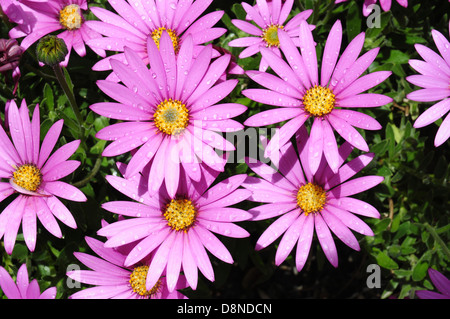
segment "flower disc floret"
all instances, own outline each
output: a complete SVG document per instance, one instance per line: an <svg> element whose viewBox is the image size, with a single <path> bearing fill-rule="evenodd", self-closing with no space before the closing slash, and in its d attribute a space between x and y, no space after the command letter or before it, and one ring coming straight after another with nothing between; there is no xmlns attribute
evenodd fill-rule
<svg viewBox="0 0 450 319"><path fill-rule="evenodd" d="M13 173L13 182L17 185L29 191L33 191L33 192L37 190L41 184L42 180L42 175L40 171L36 166L30 164L26 164L18 167Z"/></svg>
<svg viewBox="0 0 450 319"><path fill-rule="evenodd" d="M173 46L175 53L178 53L179 49L179 38L176 33L172 30L168 28L163 27L159 27L161 28L156 29L152 32L151 36L153 40L159 49L159 44L161 36L163 31L166 31L169 35L172 41Z"/></svg>
<svg viewBox="0 0 450 319"><path fill-rule="evenodd" d="M321 117L330 113L334 109L335 103L335 96L331 89L317 85L307 90L303 98L303 104L306 111L313 116L317 117Z"/></svg>
<svg viewBox="0 0 450 319"><path fill-rule="evenodd" d="M71 4L69 5L64 7L59 13L59 21L62 26L66 29L69 30L75 30L80 28L83 20L81 12L79 5L75 4Z"/></svg>
<svg viewBox="0 0 450 319"><path fill-rule="evenodd" d="M297 204L306 215L313 213L320 212L323 208L326 202L326 191L320 186L316 184L312 183L307 183L299 188L297 195Z"/></svg>
<svg viewBox="0 0 450 319"><path fill-rule="evenodd" d="M273 24L263 30L262 37L265 42L267 47L279 47L280 43L278 37L278 31L279 29L283 29L283 25Z"/></svg>
<svg viewBox="0 0 450 319"><path fill-rule="evenodd" d="M189 120L189 112L185 105L181 101L169 99L169 100L166 99L157 106L157 110L154 114L154 121L156 126L160 131L169 135L176 135L180 133L188 126Z"/></svg>
<svg viewBox="0 0 450 319"><path fill-rule="evenodd" d="M161 288L161 280L158 280L156 284L149 290L146 289L146 279L149 267L144 265L145 266L139 266L134 269L130 276L130 280L129 280L131 287L135 293L139 295L144 297L151 296L157 293Z"/></svg>
<svg viewBox="0 0 450 319"><path fill-rule="evenodd" d="M186 231L194 224L197 215L197 211L191 200L187 199L172 199L171 202L166 205L164 216L168 222L168 226L169 226L174 230L179 231L183 230Z"/></svg>

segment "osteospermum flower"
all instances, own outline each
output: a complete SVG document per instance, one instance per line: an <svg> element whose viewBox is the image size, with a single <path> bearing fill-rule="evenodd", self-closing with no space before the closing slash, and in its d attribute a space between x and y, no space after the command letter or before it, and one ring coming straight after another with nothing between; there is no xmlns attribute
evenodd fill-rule
<svg viewBox="0 0 450 319"><path fill-rule="evenodd" d="M376 5L377 4L377 0L364 0L363 6L363 10L362 11L364 16L368 16L372 11L372 5ZM381 8L385 11L389 11L391 7L392 3L392 0L381 0L379 1ZM406 8L408 5L408 0L397 0L398 4ZM335 0L336 4L347 1L349 0Z"/></svg>
<svg viewBox="0 0 450 319"><path fill-rule="evenodd" d="M279 48L280 44L278 37L278 30L284 30L291 38L294 43L299 47L298 34L298 30L301 20L306 20L311 14L313 10L306 10L299 13L286 23L286 20L291 12L294 0L288 0L283 3L279 0L268 1L264 0L258 0L254 6L243 1L242 6L247 13L247 16L250 22L237 19L233 19L232 22L236 27L251 35L250 37L244 37L230 41L228 46L235 47L246 47L240 54L238 58L244 58L252 56L259 52L261 47L267 47L280 57L281 55ZM268 67L268 61L262 56L259 67L260 71L265 71ZM314 27L310 26L311 30ZM249 23L254 22L255 24Z"/></svg>
<svg viewBox="0 0 450 319"><path fill-rule="evenodd" d="M432 36L440 54L437 53L421 44L416 44L415 48L424 61L413 59L409 61L410 66L421 74L419 75L411 75L406 78L408 82L423 88L412 92L407 95L408 99L421 102L431 102L438 101L419 116L414 123L414 128L420 128L433 123L447 114L440 125L433 144L437 147L443 144L450 137L450 115L446 113L450 110L450 43L438 30L432 30Z"/></svg>
<svg viewBox="0 0 450 319"><path fill-rule="evenodd" d="M286 143L310 117L313 121L311 131L312 140L308 163L312 172L316 172L323 153L333 171L337 173L339 157L333 129L353 146L364 151L369 151L368 146L363 137L355 128L374 130L380 129L381 125L374 118L351 109L381 106L393 101L390 97L374 93L360 94L385 80L392 73L388 71L375 72L360 77L374 60L378 52L378 48L373 49L358 58L364 42L364 32L353 39L339 58L342 35L342 28L339 19L332 27L324 48L320 73L320 80L313 37L307 22L302 19L300 27L300 35L301 55L288 34L279 29L280 48L287 61L279 57L267 48L261 48L261 52L276 75L255 71L247 71L248 76L267 89L258 88L243 90L243 95L257 102L282 107L261 112L252 116L243 123L249 126L263 126L284 121L289 121L281 127L268 144L264 154L267 157Z"/></svg>
<svg viewBox="0 0 450 319"><path fill-rule="evenodd" d="M247 175L238 175L230 177L210 187L219 173L202 165L202 179L197 182L190 180L184 173L175 196L169 196L163 187L160 192L151 197L146 190L146 179L139 174L127 179L116 176L106 176L107 181L116 189L136 201L113 201L105 203L101 206L110 212L119 214L125 218L100 229L97 234L108 238L104 247L120 247L124 245L134 245L123 263L126 267L137 263L152 254L152 259L150 263L146 280L147 289L151 289L157 282L164 271L168 289L173 292L181 269L190 287L196 290L199 270L209 280L214 282L214 272L207 251L226 263L233 263L233 258L227 249L214 233L228 237L239 238L247 237L250 233L233 223L249 219L251 215L247 212L237 208L227 207L241 202L251 195L250 191L238 188L245 179ZM125 165L120 165L121 172L125 172Z"/></svg>
<svg viewBox="0 0 450 319"><path fill-rule="evenodd" d="M179 51L181 45L190 34L194 46L195 55L200 51L203 44L216 39L225 33L226 29L213 27L223 16L224 11L215 11L202 15L213 0L198 0L192 1L170 0L165 1L159 0L141 1L109 0L110 5L118 14L113 13L103 8L90 8L100 21L89 21L88 25L105 36L104 38L93 40L88 43L93 46L105 50L119 52L98 62L92 69L100 71L112 69L109 62L111 58L124 61L124 48L128 47L132 49L148 64L149 57L147 51L147 39L152 39L158 47L163 30L169 34L175 53Z"/></svg>
<svg viewBox="0 0 450 319"><path fill-rule="evenodd" d="M27 269L26 264L22 264L18 271L15 282L8 272L0 265L0 287L4 294L9 299L55 299L57 290L56 287L48 287L45 291L41 293L39 285L36 279L33 279L30 283Z"/></svg>
<svg viewBox="0 0 450 319"><path fill-rule="evenodd" d="M87 199L83 193L75 187L59 180L75 171L81 162L67 159L78 149L80 141L76 140L63 145L52 154L51 153L59 137L63 124L63 120L56 122L48 131L40 148L40 129L39 106L35 107L31 121L25 100L22 100L20 110L14 101L9 104L8 113L9 128L12 142L2 127L0 127L0 178L9 180L6 182L0 182L0 202L14 194L19 194L0 214L0 238L4 236L4 245L7 253L11 254L14 247L17 233L21 223L25 241L30 251L34 250L36 242L37 217L45 228L53 235L60 238L62 234L55 217L71 228L76 228L76 223L70 212L58 197L73 201L86 201Z"/></svg>
<svg viewBox="0 0 450 319"><path fill-rule="evenodd" d="M5 74L12 70L12 77L14 84L13 94L17 89L18 82L21 75L19 67L19 63L23 52L23 48L19 46L15 39L0 39L0 73Z"/></svg>
<svg viewBox="0 0 450 319"><path fill-rule="evenodd" d="M184 295L176 290L169 292L165 281L162 276L151 289L146 289L146 280L149 267L145 262L127 267L123 266L126 256L119 250L104 247L104 243L96 239L89 237L85 237L86 241L89 246L100 258L86 253L76 252L74 254L77 259L92 270L75 270L67 272L67 276L77 281L96 286L84 289L77 292L70 296L71 299L186 299ZM179 277L174 289L181 289L186 288L186 282L183 275Z"/></svg>
<svg viewBox="0 0 450 319"><path fill-rule="evenodd" d="M212 46L208 45L199 53L198 58L193 59L193 40L190 36L183 42L176 56L169 34L164 31L161 37L159 50L151 38L148 42L148 54L150 58L150 71L134 50L125 48L126 64L116 60L111 60L111 64L116 75L126 85L106 80L97 81L100 89L119 103L96 103L90 107L94 112L107 117L124 121L106 127L98 132L96 136L102 140L114 140L103 152L103 156L114 156L138 149L131 159L125 176L131 176L140 171L149 161L153 163L148 179L150 192L157 192L164 181L170 196L174 195L178 185L181 166L185 169L190 177L198 181L201 173L199 166L201 162L218 171L223 171L226 161L213 150L230 151L235 147L218 133L243 129L243 125L231 119L247 110L243 105L232 103L216 104L229 94L237 84L236 79L217 82L229 65L230 55L226 54L211 62Z"/></svg>
<svg viewBox="0 0 450 319"><path fill-rule="evenodd" d="M351 230L370 236L374 235L370 227L353 214L376 218L380 218L379 212L371 205L358 199L349 197L373 187L383 181L383 177L377 176L367 176L350 179L370 162L373 158L373 153L361 155L344 164L353 148L349 143L345 142L339 149L338 173L333 173L323 156L317 173L312 173L310 169L308 151L314 140L308 136L307 130L303 127L295 136L298 144L299 156L289 141L279 152L279 172L267 165L252 159L247 160L249 167L262 178L249 177L242 186L254 192L249 200L265 204L252 208L249 212L253 214L253 221L281 216L268 227L260 237L255 245L257 250L267 247L279 237L282 236L276 252L275 261L276 265L280 265L290 253L297 243L295 264L299 272L303 267L307 259L313 238L315 232L328 261L336 268L338 264L338 258L337 251L332 234L333 233L348 246L356 250L360 249L357 238L353 234Z"/></svg>
<svg viewBox="0 0 450 319"><path fill-rule="evenodd" d="M434 285L439 292L430 291L424 290L419 290L415 292L417 296L421 299L450 299L450 280L445 276L441 273L434 269L428 268L428 273L431 280Z"/></svg>
<svg viewBox="0 0 450 319"><path fill-rule="evenodd" d="M50 0L46 1L38 0L2 0L2 9L10 20L18 24L17 26L10 30L9 34L11 38L24 38L21 42L21 46L26 50L34 43L46 35L53 32L60 32L56 35L64 40L68 49L68 53L61 65L67 66L72 48L82 57L86 55L86 50L85 43L89 40L94 38L101 37L101 34L88 27L84 17L84 12L88 9L87 0ZM92 50L101 56L107 55L104 50L89 46Z"/></svg>

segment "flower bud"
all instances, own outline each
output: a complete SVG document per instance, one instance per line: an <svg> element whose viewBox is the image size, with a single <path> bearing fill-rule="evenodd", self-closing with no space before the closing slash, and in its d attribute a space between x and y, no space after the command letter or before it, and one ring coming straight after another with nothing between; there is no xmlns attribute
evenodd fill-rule
<svg viewBox="0 0 450 319"><path fill-rule="evenodd" d="M0 39L0 72L2 73L7 71L14 70L19 64L20 59L23 52L23 49L20 47L15 39Z"/></svg>
<svg viewBox="0 0 450 319"><path fill-rule="evenodd" d="M37 59L41 62L47 65L52 66L56 65L65 60L65 56L68 54L68 50L64 40L57 37L53 35L49 35L40 39L37 45L36 52Z"/></svg>

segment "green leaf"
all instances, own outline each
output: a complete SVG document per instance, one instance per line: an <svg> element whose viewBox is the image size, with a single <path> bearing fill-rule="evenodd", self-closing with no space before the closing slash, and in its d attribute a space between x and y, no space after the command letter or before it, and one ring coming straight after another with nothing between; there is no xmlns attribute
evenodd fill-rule
<svg viewBox="0 0 450 319"><path fill-rule="evenodd" d="M384 268L389 269L398 269L398 264L384 252L382 251L380 251L375 257L378 265Z"/></svg>
<svg viewBox="0 0 450 319"><path fill-rule="evenodd" d="M429 266L428 262L420 262L416 264L413 269L412 278L415 281L420 281L424 279L426 277Z"/></svg>
<svg viewBox="0 0 450 319"><path fill-rule="evenodd" d="M348 11L346 18L346 25L347 37L349 42L361 32L361 23L362 21L361 10L357 3L353 2Z"/></svg>
<svg viewBox="0 0 450 319"><path fill-rule="evenodd" d="M388 59L385 61L386 63L399 64L404 64L408 63L409 59L410 59L409 55L399 50L394 49L390 51L390 55Z"/></svg>

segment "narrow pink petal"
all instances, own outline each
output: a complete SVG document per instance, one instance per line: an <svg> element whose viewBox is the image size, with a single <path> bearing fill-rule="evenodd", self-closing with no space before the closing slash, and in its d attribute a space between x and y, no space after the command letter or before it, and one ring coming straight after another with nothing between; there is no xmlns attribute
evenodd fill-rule
<svg viewBox="0 0 450 319"><path fill-rule="evenodd" d="M188 71L185 82L181 94L180 98L183 100L187 100L192 93L198 85L204 76L208 69L212 56L212 46L207 44L202 50L197 57L186 71Z"/></svg>
<svg viewBox="0 0 450 319"><path fill-rule="evenodd" d="M261 36L262 34L262 30L254 25L248 22L242 20L236 19L232 19L231 21L233 25L245 32L252 35L257 36ZM232 46L230 43L233 41L230 41L229 45Z"/></svg>
<svg viewBox="0 0 450 319"><path fill-rule="evenodd" d="M309 166L310 170L313 175L317 172L322 156L323 152L323 147L324 143L323 141L324 135L322 123L323 121L321 117L316 117L313 122L310 134L310 145L308 149L308 158Z"/></svg>
<svg viewBox="0 0 450 319"><path fill-rule="evenodd" d="M57 165L65 161L71 156L73 155L78 148L80 144L80 140L74 140L62 146L51 155L47 160L41 170L41 174L45 175L49 172Z"/></svg>
<svg viewBox="0 0 450 319"><path fill-rule="evenodd" d="M8 299L21 299L21 295L17 286L14 281L6 270L1 266L0 267L0 287L1 289Z"/></svg>
<svg viewBox="0 0 450 319"><path fill-rule="evenodd" d="M380 218L380 214L376 208L369 204L358 199L353 198L349 197L342 197L338 198L332 198L328 199L328 204L341 209L349 211L353 213L368 217L376 218Z"/></svg>
<svg viewBox="0 0 450 319"><path fill-rule="evenodd" d="M300 24L300 46L301 54L303 59L310 78L312 85L316 85L320 83L318 83L318 69L316 51L314 43L315 43L310 29L308 23L303 19Z"/></svg>
<svg viewBox="0 0 450 319"><path fill-rule="evenodd" d="M324 184L325 189L330 189L337 185L342 183L348 180L368 165L372 161L374 157L374 153L366 153L368 154L363 154L353 159L349 162L340 167L338 172L327 181L325 185Z"/></svg>
<svg viewBox="0 0 450 319"><path fill-rule="evenodd" d="M151 290L155 285L157 283L166 267L170 252L173 247L176 236L176 232L171 232L161 245L158 247L150 264L146 279L146 286L147 290Z"/></svg>
<svg viewBox="0 0 450 319"><path fill-rule="evenodd" d="M337 20L332 27L330 31L325 45L321 70L321 86L325 87L327 86L339 56L342 38L342 25L340 21L341 20Z"/></svg>
<svg viewBox="0 0 450 319"><path fill-rule="evenodd" d="M166 274L167 289L171 292L175 289L179 278L183 255L183 249L185 232L176 232L173 246L170 250L167 263Z"/></svg>
<svg viewBox="0 0 450 319"><path fill-rule="evenodd" d="M288 212L296 208L296 204L292 202L293 203L280 203L271 203L258 206L251 209L248 212L252 214L253 216L251 220L255 221L267 219L279 216Z"/></svg>
<svg viewBox="0 0 450 319"><path fill-rule="evenodd" d="M54 236L58 238L62 238L62 233L60 228L54 216L48 206L46 202L41 198L37 198L37 210L36 214L39 220L46 229Z"/></svg>
<svg viewBox="0 0 450 319"><path fill-rule="evenodd" d="M196 232L192 231L189 231L186 237L188 238L192 254L196 261L198 268L207 279L214 282L214 272L209 258L205 249Z"/></svg>
<svg viewBox="0 0 450 319"><path fill-rule="evenodd" d="M85 195L77 188L71 185L61 181L47 181L45 184L45 190L54 195L65 199L80 202L86 201L87 199Z"/></svg>
<svg viewBox="0 0 450 319"><path fill-rule="evenodd" d="M27 246L30 251L33 252L35 248L36 242L37 229L36 214L37 209L36 206L36 198L30 197L25 206L24 213L22 219L22 229L24 238Z"/></svg>
<svg viewBox="0 0 450 319"><path fill-rule="evenodd" d="M249 4L243 1L242 6L247 13L250 17L260 28L264 29L267 25L267 24L255 8Z"/></svg>
<svg viewBox="0 0 450 319"><path fill-rule="evenodd" d="M423 127L428 125L436 121L441 118L446 114L447 114L450 109L450 99L446 99L441 101L430 107L426 110L418 117L414 123L414 127L417 128Z"/></svg>
<svg viewBox="0 0 450 319"><path fill-rule="evenodd" d="M374 234L368 225L364 223L361 219L349 212L345 210L340 209L333 206L327 206L326 209L329 214L335 216L339 220L347 227L361 234L368 236L373 236Z"/></svg>
<svg viewBox="0 0 450 319"><path fill-rule="evenodd" d="M326 223L323 219L320 214L314 214L314 220L315 228L319 242L325 255L330 263L336 268L338 264L338 257L336 247L331 233Z"/></svg>
<svg viewBox="0 0 450 319"><path fill-rule="evenodd" d="M278 21L279 24L284 24L285 21L288 17L291 12L293 5L294 0L286 0L282 6L279 16ZM308 11L313 11L311 10L305 10Z"/></svg>
<svg viewBox="0 0 450 319"><path fill-rule="evenodd" d="M429 102L436 101L450 97L450 89L448 88L426 88L424 89L420 89L412 92L407 95L407 98L412 100L414 101L425 102Z"/></svg>
<svg viewBox="0 0 450 319"><path fill-rule="evenodd" d="M360 193L377 185L381 183L385 179L381 176L365 176L363 177L359 177L341 184L328 192L329 195L335 198L350 196L355 194Z"/></svg>
<svg viewBox="0 0 450 319"><path fill-rule="evenodd" d="M272 243L286 231L286 230L294 221L299 215L299 212L295 210L285 214L272 223L264 232L259 238L256 244L255 250L260 250L268 246Z"/></svg>
<svg viewBox="0 0 450 319"><path fill-rule="evenodd" d="M450 76L450 67L442 57L438 54L432 50L425 46L421 44L415 44L415 47L420 56L428 63L439 69L443 72L448 76Z"/></svg>
<svg viewBox="0 0 450 319"><path fill-rule="evenodd" d="M230 253L223 243L215 236L208 230L200 225L193 229L196 233L204 246L209 252L219 259L229 264L233 263L233 259Z"/></svg>
<svg viewBox="0 0 450 319"><path fill-rule="evenodd" d="M73 172L80 166L80 161L69 160L68 161L64 161L53 166L50 171L46 173L43 177L44 182L45 181L54 181L62 178L65 177Z"/></svg>
<svg viewBox="0 0 450 319"><path fill-rule="evenodd" d="M174 198L179 185L180 175L180 164L179 151L176 144L177 142L173 139L171 139L166 149L165 161L165 165L164 178L167 191L170 198Z"/></svg>
<svg viewBox="0 0 450 319"><path fill-rule="evenodd" d="M304 220L305 219L301 217L304 213L300 217L296 218L289 227L284 234L276 251L275 260L275 264L278 266L285 260L292 250L295 244L298 240L301 232Z"/></svg>
<svg viewBox="0 0 450 319"><path fill-rule="evenodd" d="M441 55L450 67L450 44L448 40L440 32L436 30L432 30L431 33L434 41Z"/></svg>
<svg viewBox="0 0 450 319"><path fill-rule="evenodd" d="M359 251L360 247L358 241L351 231L333 214L328 211L327 208L324 208L321 213L321 215L329 228L338 238L348 246L355 250Z"/></svg>
<svg viewBox="0 0 450 319"><path fill-rule="evenodd" d="M201 206L208 205L206 204L212 203L226 196L231 193L239 187L243 182L246 179L247 175L243 174L239 174L228 178L222 181L210 188L197 200L197 204Z"/></svg>
<svg viewBox="0 0 450 319"><path fill-rule="evenodd" d="M340 99L361 93L374 87L388 78L392 73L391 71L380 71L367 74L359 78L349 85L338 94Z"/></svg>
<svg viewBox="0 0 450 319"><path fill-rule="evenodd" d="M329 122L336 131L340 135L348 142L355 147L366 152L369 151L368 145L364 139L357 130L344 120L337 117L330 113L327 118Z"/></svg>
<svg viewBox="0 0 450 319"><path fill-rule="evenodd" d="M19 195L12 203L8 205L6 209L3 211L2 216L6 214L4 213L9 209L13 210L10 217L6 222L4 234L4 247L6 252L11 256L15 244L17 235L21 222L24 212L24 208L28 199L27 196Z"/></svg>
<svg viewBox="0 0 450 319"><path fill-rule="evenodd" d="M434 145L437 147L443 144L450 136L450 117L447 113L447 115L444 119L439 128L434 141Z"/></svg>
<svg viewBox="0 0 450 319"><path fill-rule="evenodd" d="M22 163L28 162L27 150L26 145L26 141L23 128L21 116L17 107L16 103L12 100L9 107L8 112L8 117L11 137L15 147L21 159Z"/></svg>
<svg viewBox="0 0 450 319"><path fill-rule="evenodd" d="M190 287L195 290L197 286L198 278L198 270L196 260L193 255L191 251L189 238L188 236L184 236L182 256L182 264L183 272Z"/></svg>
<svg viewBox="0 0 450 319"><path fill-rule="evenodd" d="M252 100L258 102L265 104L276 106L287 107L297 107L301 105L301 102L297 99L291 97L274 91L263 89L247 89L242 91L242 94Z"/></svg>
<svg viewBox="0 0 450 319"><path fill-rule="evenodd" d="M68 209L59 199L54 196L53 196L46 198L45 202L51 212L56 218L69 227L76 229L77 227L76 222L70 211Z"/></svg>
<svg viewBox="0 0 450 319"><path fill-rule="evenodd" d="M307 216L306 214L302 214L298 219L302 219L302 224L300 233L299 238L297 243L296 256L296 267L298 271L302 270L305 264L308 257L314 233L314 215L310 214Z"/></svg>
<svg viewBox="0 0 450 319"><path fill-rule="evenodd" d="M203 227L214 233L228 237L235 238L242 238L249 237L250 235L245 229L232 223L217 222L204 219L200 221L202 226Z"/></svg>

